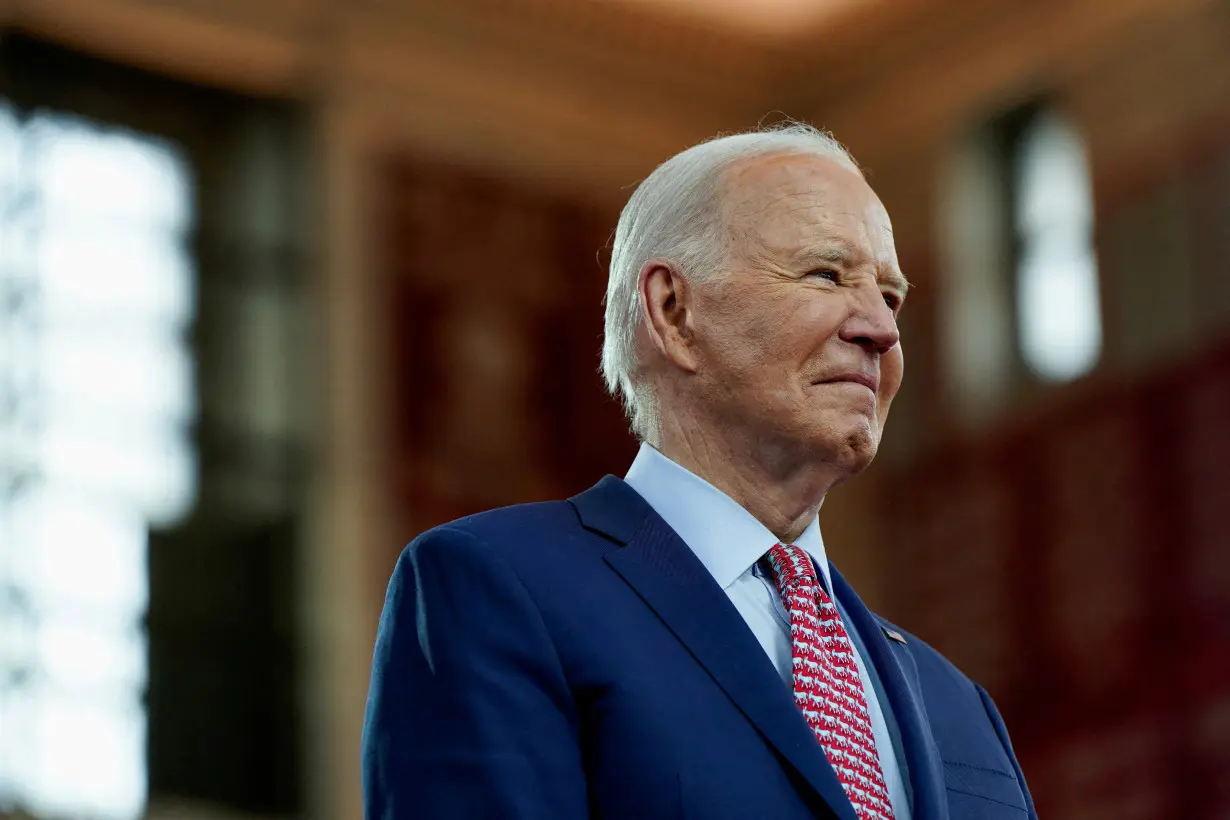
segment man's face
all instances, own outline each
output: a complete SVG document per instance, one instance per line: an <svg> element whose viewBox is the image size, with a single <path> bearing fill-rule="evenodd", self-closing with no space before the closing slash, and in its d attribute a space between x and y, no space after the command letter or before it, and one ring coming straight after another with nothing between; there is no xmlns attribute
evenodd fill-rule
<svg viewBox="0 0 1230 820"><path fill-rule="evenodd" d="M875 454L889 409L903 377L903 357L897 330L897 313L905 296L905 281L898 267L890 220L878 198L858 174L821 157L783 155L751 160L734 166L727 175L723 208L731 246L726 271L695 289L694 329L703 399L720 424L734 427L762 457L783 462L822 461L854 473L865 467Z"/></svg>

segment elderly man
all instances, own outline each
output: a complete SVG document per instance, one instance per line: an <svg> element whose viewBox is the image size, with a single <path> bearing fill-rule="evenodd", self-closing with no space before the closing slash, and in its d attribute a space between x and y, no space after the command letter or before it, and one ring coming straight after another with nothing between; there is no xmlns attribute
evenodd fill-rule
<svg viewBox="0 0 1230 820"><path fill-rule="evenodd" d="M366 816L371 820L426 818L701 818L709 820L1020 818L1037 816L1001 720L989 696L929 647L872 614L827 560L816 517L827 492L871 463L904 368L896 320L907 295L887 214L848 153L826 133L798 124L707 141L666 161L638 187L620 216L611 263L602 364L607 383L624 401L642 448L623 480L610 476L571 500L494 510L431 530L409 544L393 573L377 642L364 743Z"/></svg>

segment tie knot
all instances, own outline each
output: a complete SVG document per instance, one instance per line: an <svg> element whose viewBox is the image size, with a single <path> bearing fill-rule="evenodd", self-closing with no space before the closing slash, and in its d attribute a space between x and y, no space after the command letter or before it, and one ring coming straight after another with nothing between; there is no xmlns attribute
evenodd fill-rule
<svg viewBox="0 0 1230 820"><path fill-rule="evenodd" d="M802 549L792 544L777 544L768 551L767 556L774 572L779 586L794 586L800 584L816 585L817 581L816 571L810 556Z"/></svg>

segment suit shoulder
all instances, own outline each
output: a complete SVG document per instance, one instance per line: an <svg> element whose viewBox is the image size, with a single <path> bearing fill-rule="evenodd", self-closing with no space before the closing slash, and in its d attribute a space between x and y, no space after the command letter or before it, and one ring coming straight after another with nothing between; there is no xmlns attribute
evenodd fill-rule
<svg viewBox="0 0 1230 820"><path fill-rule="evenodd" d="M485 511L436 526L418 535L404 550L403 554L421 551L468 549L496 555L513 565L536 564L546 556L560 557L560 553L576 553L577 542L584 539L585 533L575 510L567 501L550 501L514 505Z"/></svg>
<svg viewBox="0 0 1230 820"><path fill-rule="evenodd" d="M547 501L513 505L494 509L470 515L447 523L428 531L424 535L443 530L465 533L497 548L508 542L517 542L529 537L540 537L563 533L569 530L579 529L579 521L573 507L567 501Z"/></svg>

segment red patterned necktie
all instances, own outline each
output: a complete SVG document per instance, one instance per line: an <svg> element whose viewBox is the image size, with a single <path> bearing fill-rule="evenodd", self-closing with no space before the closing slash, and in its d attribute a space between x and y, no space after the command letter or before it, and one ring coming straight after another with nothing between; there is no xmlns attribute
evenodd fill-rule
<svg viewBox="0 0 1230 820"><path fill-rule="evenodd" d="M852 645L835 605L820 583L809 555L797 546L777 544L767 553L781 598L790 614L792 646L793 688L795 701L818 740L860 820L892 820L893 813L877 753L865 696L854 658Z"/></svg>

